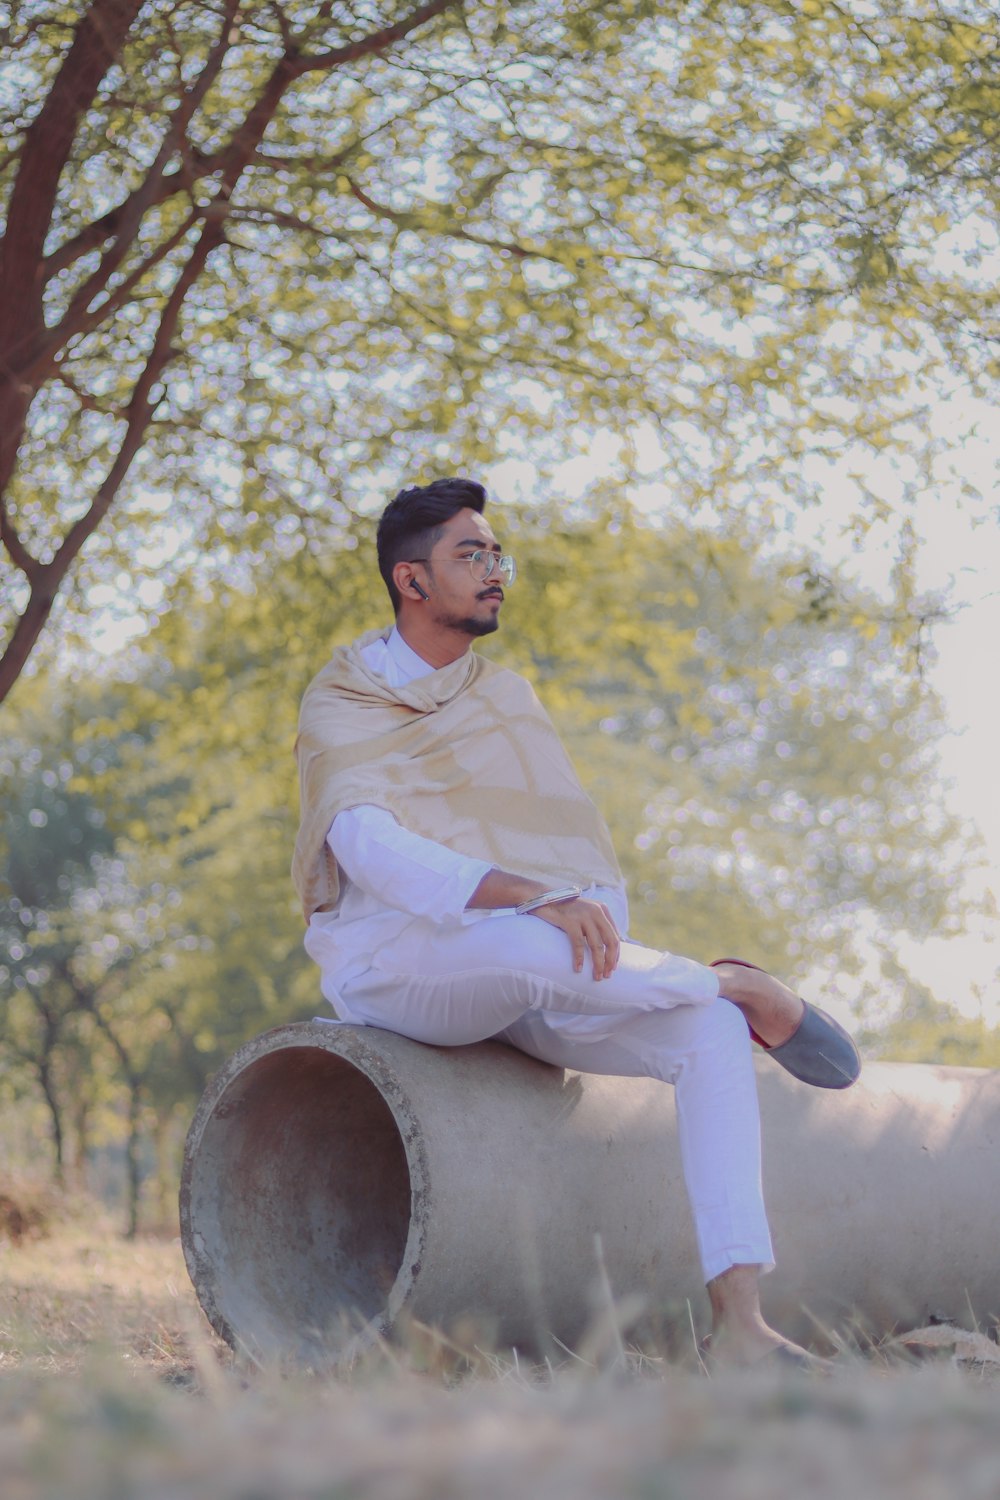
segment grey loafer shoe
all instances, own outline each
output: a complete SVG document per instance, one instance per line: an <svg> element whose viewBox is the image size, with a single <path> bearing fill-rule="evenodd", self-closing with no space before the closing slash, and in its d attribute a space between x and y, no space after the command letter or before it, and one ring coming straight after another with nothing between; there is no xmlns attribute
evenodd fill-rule
<svg viewBox="0 0 1000 1500"><path fill-rule="evenodd" d="M804 1000L804 1015L794 1035L779 1046L766 1049L771 1057L796 1078L815 1087L831 1089L843 1089L856 1082L861 1070L861 1060L853 1040L843 1027L824 1011Z"/></svg>
<svg viewBox="0 0 1000 1500"><path fill-rule="evenodd" d="M790 1038L778 1046L769 1047L751 1030L752 1037L768 1054L794 1077L814 1087L830 1089L845 1089L856 1081L861 1071L861 1060L853 1040L845 1029L823 1010L804 1000L804 1012L798 1027ZM741 959L728 958L713 961L712 968L726 962L765 973L760 967Z"/></svg>

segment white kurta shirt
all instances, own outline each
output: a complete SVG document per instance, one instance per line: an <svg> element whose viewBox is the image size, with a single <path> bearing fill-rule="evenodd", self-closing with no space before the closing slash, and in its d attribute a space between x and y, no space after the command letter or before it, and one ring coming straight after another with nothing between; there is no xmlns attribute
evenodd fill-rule
<svg viewBox="0 0 1000 1500"><path fill-rule="evenodd" d="M336 1008L342 986L370 969L372 952L400 936L411 924L428 922L441 928L490 918L497 910L466 910L467 903L492 866L489 862L470 858L401 827L389 811L368 804L339 812L326 837L341 870L341 895L333 911L313 913L305 937L306 951L320 967L322 993ZM387 640L377 640L363 649L365 664L395 688L436 670L409 647L394 627ZM602 890L600 896L609 906L622 934L626 930L627 910L623 896Z"/></svg>

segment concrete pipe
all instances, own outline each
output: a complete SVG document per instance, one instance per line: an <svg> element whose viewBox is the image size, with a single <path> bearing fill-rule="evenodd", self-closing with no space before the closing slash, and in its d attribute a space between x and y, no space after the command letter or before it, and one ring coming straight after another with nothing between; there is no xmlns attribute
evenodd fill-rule
<svg viewBox="0 0 1000 1500"><path fill-rule="evenodd" d="M493 1042L456 1049L429 1048L380 1030L317 1021L281 1026L242 1047L209 1085L188 1135L181 1191L182 1242L190 1276L210 1322L233 1347L259 1357L323 1368L345 1363L410 1319L508 1346L541 1349L552 1334L572 1348L595 1313L595 1286L609 1284L616 1300L638 1293L652 1318L666 1319L703 1295L676 1139L672 1088L650 1081L563 1073ZM758 1066L764 1132L765 1184L779 1270L763 1282L765 1312L792 1337L858 1322L873 1334L921 1324L931 1315L985 1322L1000 1311L996 1206L1000 1198L1000 1077L986 1070L870 1063L854 1090L832 1094L806 1088L761 1056Z"/></svg>

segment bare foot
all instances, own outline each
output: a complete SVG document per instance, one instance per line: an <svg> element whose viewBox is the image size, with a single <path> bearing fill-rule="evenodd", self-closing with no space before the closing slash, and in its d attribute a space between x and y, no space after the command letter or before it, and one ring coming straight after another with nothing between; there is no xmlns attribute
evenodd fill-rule
<svg viewBox="0 0 1000 1500"><path fill-rule="evenodd" d="M712 1366L720 1368L748 1368L770 1360L817 1372L829 1370L829 1362L812 1355L803 1348L784 1337L766 1323L761 1312L759 1300L759 1265L736 1265L707 1283L707 1288L713 1316L712 1333L703 1348Z"/></svg>
<svg viewBox="0 0 1000 1500"><path fill-rule="evenodd" d="M799 1349L766 1323L758 1310L749 1316L740 1309L736 1309L736 1316L728 1316L725 1310L716 1312L712 1332L704 1346L713 1364L728 1367L749 1367L784 1347Z"/></svg>
<svg viewBox="0 0 1000 1500"><path fill-rule="evenodd" d="M702 1346L706 1361L713 1368L750 1368L772 1360L807 1371L823 1372L832 1368L831 1362L813 1354L799 1345L783 1337L765 1324L757 1337L747 1337L742 1333L724 1329L717 1329Z"/></svg>
<svg viewBox="0 0 1000 1500"><path fill-rule="evenodd" d="M720 979L720 994L742 1010L751 1028L767 1047L777 1047L788 1041L798 1028L805 1010L803 1001L783 983L762 970L747 968L731 963L723 962L713 965Z"/></svg>
<svg viewBox="0 0 1000 1500"><path fill-rule="evenodd" d="M828 1376L834 1372L835 1366L831 1359L824 1359L784 1337L761 1353L749 1357L736 1352L722 1339L718 1345L712 1337L702 1345L702 1353L708 1373L717 1370L764 1370L770 1368L801 1371L806 1376Z"/></svg>

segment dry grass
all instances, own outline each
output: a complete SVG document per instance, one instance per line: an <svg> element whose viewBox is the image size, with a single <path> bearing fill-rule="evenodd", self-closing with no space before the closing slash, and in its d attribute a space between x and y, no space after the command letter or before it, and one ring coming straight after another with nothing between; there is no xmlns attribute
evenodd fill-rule
<svg viewBox="0 0 1000 1500"><path fill-rule="evenodd" d="M0 1247L0 1494L4 1500L349 1500L759 1500L857 1500L857 1496L914 1500L995 1500L1000 1493L1000 1384L992 1383L994 1345L935 1328L918 1344L919 1364L903 1349L848 1360L834 1378L820 1381L782 1372L705 1377L655 1360L632 1360L629 1369L591 1369L568 1357L563 1370L530 1370L499 1357L460 1358L445 1346L424 1342L380 1357L342 1379L295 1379L241 1370L204 1329L176 1242L124 1243L92 1220L65 1225L52 1239Z"/></svg>
<svg viewBox="0 0 1000 1500"><path fill-rule="evenodd" d="M127 1365L136 1365L167 1380L183 1381L193 1368L188 1331L200 1324L200 1316L177 1240L142 1240L127 1243L92 1213L85 1222L76 1217L45 1238L0 1246L0 1375L15 1369L52 1374L70 1374L104 1350Z"/></svg>

